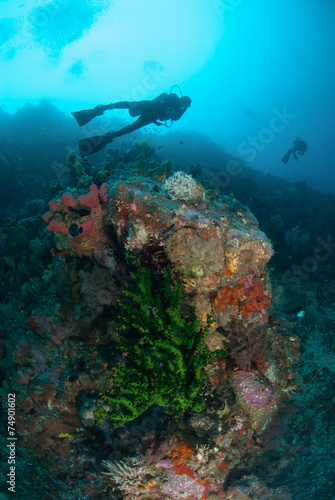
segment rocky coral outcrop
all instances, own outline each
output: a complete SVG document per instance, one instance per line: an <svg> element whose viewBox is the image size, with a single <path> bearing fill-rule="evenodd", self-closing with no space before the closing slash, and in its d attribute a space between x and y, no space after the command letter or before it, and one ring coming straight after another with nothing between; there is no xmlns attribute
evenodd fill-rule
<svg viewBox="0 0 335 500"><path fill-rule="evenodd" d="M212 316L220 322L224 321L224 315L237 316L246 321L257 319L264 322L271 297L271 291L265 267L273 252L271 244L267 237L259 230L257 221L246 207L239 207L234 210L228 209L228 203L203 201L199 203L173 201L167 198L162 185L147 179L125 182L114 182L109 188L108 215L107 222L112 225L120 246L138 257L143 264L148 263L154 267L170 265L175 275L185 285L185 289L196 309L198 320L202 321L204 312L211 312Z"/></svg>
<svg viewBox="0 0 335 500"><path fill-rule="evenodd" d="M228 475L253 453L257 453L256 437L267 427L279 407L292 378L292 365L297 361L297 343L286 339L281 333L286 329L279 323L275 326L269 324L268 313L271 301L271 287L267 265L273 253L271 242L259 228L257 221L250 211L230 196L206 198L206 189L198 182L187 179L186 193L173 181L173 195L162 183L139 175L124 174L121 179L111 178L99 187L91 184L88 192L72 190L50 204L51 212L43 217L49 228L55 235L55 252L66 261L70 254L72 269L79 256L80 302L84 301L89 312L84 321L98 325L101 333L94 327L89 338L92 345L100 345L94 337L105 335L101 342L111 351L121 349L121 357L129 361L134 376L134 358L149 375L150 382L157 380L152 374L153 368L175 370L167 392L176 384L174 396L182 400L179 371L173 368L178 357L182 367L186 358L189 367L199 353L194 339L204 331L205 342L210 352L203 365L196 366L203 386L194 390L204 404L192 407L190 403L185 406L190 413L189 418L174 424L180 440L171 453L171 437L145 449L129 440L126 427L121 431L130 453L139 453L144 462L145 475L139 475L136 493L123 476L112 478L127 500L135 494L144 500L182 498L188 493L199 500L216 496L221 499L226 493L222 487ZM102 368L91 383L104 400L106 386L111 406L117 395L118 415L134 406L136 410L132 422L151 422L149 415L155 403L147 402L149 395L140 376L130 379L126 362L123 372L116 358L102 363ZM84 426L97 426L96 397L90 393L80 406L79 415ZM163 342L157 332L172 330L166 342L186 343L183 352L174 346L164 350L165 357L158 352L157 345ZM183 321L192 307L195 311L194 336L188 339ZM144 286L138 274L142 270L153 276L153 288ZM144 402L142 411L135 397L122 387L137 387ZM109 469L112 476L126 469L123 462L115 466L115 455ZM167 268L173 280L165 285L165 295L158 291L167 275ZM166 305L176 323L167 324L168 316L160 314ZM130 422L128 417L114 422L113 427ZM137 298L138 315L129 298ZM111 307L116 311L113 321L107 315ZM124 325L118 329L115 325L121 317ZM105 413L101 413L98 420L102 426ZM207 447L200 442L205 438L211 444ZM164 404L156 404L167 414ZM137 284L142 298L138 299Z"/></svg>

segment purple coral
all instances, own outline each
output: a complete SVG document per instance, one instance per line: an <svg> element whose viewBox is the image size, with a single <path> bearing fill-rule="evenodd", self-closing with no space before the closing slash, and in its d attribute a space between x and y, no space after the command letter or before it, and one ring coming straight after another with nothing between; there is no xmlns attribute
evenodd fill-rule
<svg viewBox="0 0 335 500"><path fill-rule="evenodd" d="M180 493L181 494L194 495L194 500L199 500L203 495L206 488L194 480L196 479L184 474L180 475L175 473L171 470L168 470L168 482L164 483L162 487L162 492L166 494L172 494L175 496Z"/></svg>
<svg viewBox="0 0 335 500"><path fill-rule="evenodd" d="M240 371L236 373L235 380L235 387L238 394L242 397L249 407L271 407L275 406L276 400L275 395L271 387L260 381L258 374L254 372Z"/></svg>
<svg viewBox="0 0 335 500"><path fill-rule="evenodd" d="M248 288L252 285L254 277L257 275L257 271L256 270L252 270L249 275L238 282L238 284L240 284L245 288L247 289Z"/></svg>

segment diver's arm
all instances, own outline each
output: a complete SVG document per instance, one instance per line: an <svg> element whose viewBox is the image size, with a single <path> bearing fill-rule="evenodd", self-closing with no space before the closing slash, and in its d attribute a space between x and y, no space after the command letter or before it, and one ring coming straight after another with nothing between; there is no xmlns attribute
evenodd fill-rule
<svg viewBox="0 0 335 500"><path fill-rule="evenodd" d="M169 106L166 110L166 112L173 121L177 121L181 118L188 108L188 106L183 105L181 100L177 95L173 94L168 97L170 97L169 102Z"/></svg>
<svg viewBox="0 0 335 500"><path fill-rule="evenodd" d="M186 110L187 108L182 106L180 102L180 98L175 94L168 94L161 102L161 104L164 104L164 108L161 110L159 120L168 120L170 119L174 121L179 120Z"/></svg>
<svg viewBox="0 0 335 500"><path fill-rule="evenodd" d="M182 107L178 110L175 110L174 117L172 118L174 121L179 120L186 111L187 109L186 107Z"/></svg>

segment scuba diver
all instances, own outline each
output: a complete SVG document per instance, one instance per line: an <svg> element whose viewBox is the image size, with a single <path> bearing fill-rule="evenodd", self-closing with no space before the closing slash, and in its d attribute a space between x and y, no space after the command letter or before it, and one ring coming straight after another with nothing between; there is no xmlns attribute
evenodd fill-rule
<svg viewBox="0 0 335 500"><path fill-rule="evenodd" d="M83 157L90 155L102 149L115 138L127 134L152 123L158 126L167 125L166 123L161 123L169 120L174 121L179 120L185 112L191 105L191 99L187 96L180 97L176 94L170 92L170 94L164 93L152 100L134 101L136 102L122 101L105 105L99 105L92 109L75 112L71 113L74 117L79 125L82 126L91 121L94 117L102 115L106 110L115 109L128 109L131 117L138 117L136 121L115 132L109 132L103 135L86 138L78 142L79 154Z"/></svg>
<svg viewBox="0 0 335 500"><path fill-rule="evenodd" d="M298 159L297 152L299 155L303 155L306 152L307 148L307 144L303 139L297 138L293 143L293 147L289 149L287 153L284 156L281 161L285 163L286 165L289 160L292 153L296 162Z"/></svg>

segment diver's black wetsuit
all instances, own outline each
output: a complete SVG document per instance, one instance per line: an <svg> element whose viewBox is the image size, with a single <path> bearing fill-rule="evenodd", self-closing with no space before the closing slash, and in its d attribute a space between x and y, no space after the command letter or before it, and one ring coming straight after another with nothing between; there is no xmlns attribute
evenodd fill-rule
<svg viewBox="0 0 335 500"><path fill-rule="evenodd" d="M171 119L174 121L179 120L189 106L187 106L184 99L177 96L177 94L171 94L163 93L153 100L133 101L135 102L125 101L118 102L111 105L111 109L129 109L130 116L134 117L139 116L139 118L133 123L124 127L116 132L111 132L106 134L109 140L129 133L151 123L158 125L165 125L157 120L164 121Z"/></svg>
<svg viewBox="0 0 335 500"><path fill-rule="evenodd" d="M120 101L106 106L100 105L93 109L98 112L93 116L98 116L108 109L128 109L131 117L139 117L135 122L122 128L118 131L109 132L100 136L96 136L81 140L77 143L81 157L87 156L102 149L116 138L132 132L140 128L153 123L160 126L165 124L157 120L163 121L170 120L174 121L179 120L191 104L191 99L187 96L178 97L178 95L173 93L163 93L153 100L133 101Z"/></svg>
<svg viewBox="0 0 335 500"><path fill-rule="evenodd" d="M303 139L297 138L293 143L293 147L289 149L287 153L284 156L281 161L285 163L286 164L289 160L292 153L294 158L297 162L298 158L297 153L302 156L307 150L307 145L305 141Z"/></svg>

